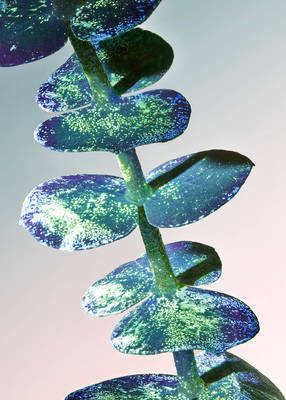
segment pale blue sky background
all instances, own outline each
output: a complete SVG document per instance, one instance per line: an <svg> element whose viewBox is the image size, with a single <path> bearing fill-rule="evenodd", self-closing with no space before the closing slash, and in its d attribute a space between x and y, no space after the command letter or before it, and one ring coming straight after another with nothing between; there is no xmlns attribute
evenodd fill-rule
<svg viewBox="0 0 286 400"><path fill-rule="evenodd" d="M164 144L146 146L137 150L145 171L171 158L197 151L216 148L238 151L250 157L257 165L240 193L229 203L214 214L195 224L182 228L162 231L166 242L185 240L199 241L215 247L223 260L223 277L211 288L236 296L248 304L256 312L261 324L261 333L251 341L232 350L266 375L285 393L285 233L285 89L285 26L286 0L163 0L161 5L144 26L165 38L174 48L175 60L171 70L155 87L177 89L189 99L193 108L192 121L188 130L177 140ZM33 141L33 131L37 124L49 117L34 104L35 92L48 75L70 55L71 49L67 46L59 52L39 62L0 71L1 107L1 259L1 361L2 395L5 400L22 399L61 400L71 391L102 380L133 373L149 372L174 373L171 354L144 357L123 355L114 350L109 338L113 327L120 317L95 319L80 310L80 297L92 283L122 263L138 257L144 250L137 231L125 239L92 251L69 254L41 246L17 224L22 202L28 192L39 183L57 176L78 173L102 173L120 175L115 157L108 153L57 153L46 150Z"/></svg>

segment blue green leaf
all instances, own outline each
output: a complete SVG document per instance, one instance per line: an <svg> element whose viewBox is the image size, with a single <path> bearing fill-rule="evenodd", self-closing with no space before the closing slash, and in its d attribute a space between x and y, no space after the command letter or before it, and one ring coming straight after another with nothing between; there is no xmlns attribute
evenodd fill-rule
<svg viewBox="0 0 286 400"><path fill-rule="evenodd" d="M64 22L56 18L52 12L52 0L10 0L3 3L0 12L0 66L7 67L35 61L54 53L62 47L67 40L66 30Z"/></svg>
<svg viewBox="0 0 286 400"><path fill-rule="evenodd" d="M203 352L195 356L199 374L208 386L204 392L200 396L198 400L285 400L285 398L276 386L266 377L242 359L227 352L220 356L216 356L207 352ZM175 400L179 400L178 391L179 382L177 376L165 375L145 374L147 375L134 375L117 378L86 387L69 394L65 400Z"/></svg>
<svg viewBox="0 0 286 400"><path fill-rule="evenodd" d="M237 299L224 294L195 288L186 287L173 293L153 295L143 302L123 318L115 328L112 335L112 341L116 349L124 353L135 354L151 354L196 349L205 350L219 354L234 346L251 339L259 331L259 325L256 317L246 304Z"/></svg>
<svg viewBox="0 0 286 400"><path fill-rule="evenodd" d="M74 33L79 39L86 40L93 40L97 42L111 36L115 36L121 33L131 29L145 21L159 4L161 0L124 0L123 2L120 0L108 0L102 1L86 0L84 5L77 9L75 15L71 20L71 26Z"/></svg>
<svg viewBox="0 0 286 400"><path fill-rule="evenodd" d="M57 248L70 251L91 249L114 241L126 236L136 227L137 221L136 207L125 201L125 185L123 179L115 177L102 175L75 175L73 176L65 176L48 181L36 187L28 196L23 205L20 222L40 243Z"/></svg>
<svg viewBox="0 0 286 400"><path fill-rule="evenodd" d="M45 111L54 112L61 112L85 106L91 103L92 99L92 93L77 56L74 54L48 78L48 80L42 84L37 93L37 102Z"/></svg>
<svg viewBox="0 0 286 400"><path fill-rule="evenodd" d="M46 121L39 126L35 133L35 139L44 146L52 150L63 151L95 151L100 150L118 153L146 144L168 141L183 133L188 124L190 113L190 106L186 99L178 93L170 90L155 90L131 96L120 98L103 106L96 104L83 109L58 116Z"/></svg>
<svg viewBox="0 0 286 400"><path fill-rule="evenodd" d="M173 57L172 48L160 37L150 32L137 28L122 34L117 37L100 42L97 52L98 57L102 63L109 80L115 91L120 94L129 91L140 90L158 81L170 67ZM92 102L92 93L77 56L74 53L62 66L58 68L40 88L38 92L37 99L38 103L44 110L52 112L61 112L85 106Z"/></svg>
<svg viewBox="0 0 286 400"><path fill-rule="evenodd" d="M185 241L177 242L166 245L166 249L169 260L174 273L178 281L183 284L197 286L210 284L216 281L221 276L221 262L219 257L214 248L200 243Z"/></svg>
<svg viewBox="0 0 286 400"><path fill-rule="evenodd" d="M148 375L137 375L121 377L99 383L99 384L86 387L68 395L65 400L153 400L169 399L170 390L176 391L175 390L177 383L177 379L175 376L165 375L157 375L152 374Z"/></svg>
<svg viewBox="0 0 286 400"><path fill-rule="evenodd" d="M146 254L136 260L124 264L117 268L105 277L92 285L86 293L83 299L83 308L89 313L98 316L103 316L121 313L145 298L152 292L153 278L151 268ZM177 278L181 283L193 285L202 285L211 283L219 278L221 271L221 263L217 254L213 248L199 243L188 242L184 241L167 244L165 247L172 269Z"/></svg>
<svg viewBox="0 0 286 400"><path fill-rule="evenodd" d="M137 260L126 263L117 268L105 277L102 279L94 283L87 291L83 299L83 307L86 312L98 316L106 316L121 313L148 296L150 292L152 284L152 274L143 263L141 258Z"/></svg>
<svg viewBox="0 0 286 400"><path fill-rule="evenodd" d="M201 378L208 384L210 400L285 400L284 397L277 387L266 377L245 361L238 357L228 352L219 356L206 352L196 355L196 362Z"/></svg>
<svg viewBox="0 0 286 400"><path fill-rule="evenodd" d="M144 204L147 217L151 224L158 227L177 227L195 222L215 211L231 199L239 190L248 176L254 164L246 157L236 152L220 150L210 150L178 158L165 163L149 173L147 179L155 191L154 195Z"/></svg>
<svg viewBox="0 0 286 400"><path fill-rule="evenodd" d="M105 70L116 93L120 95L126 92L140 90L158 81L167 71L172 63L174 55L171 46L159 36L149 31L136 28L112 38L107 39L100 42L97 50L100 58L104 66Z"/></svg>

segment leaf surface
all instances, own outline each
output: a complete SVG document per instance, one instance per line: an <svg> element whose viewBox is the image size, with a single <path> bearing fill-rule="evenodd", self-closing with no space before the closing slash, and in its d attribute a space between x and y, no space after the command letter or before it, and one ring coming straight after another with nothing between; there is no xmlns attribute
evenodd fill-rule
<svg viewBox="0 0 286 400"><path fill-rule="evenodd" d="M100 42L98 49L98 53L105 67L106 72L110 76L112 85L118 94L120 95L128 91L133 91L140 90L158 81L167 71L171 65L174 57L172 48L168 43L159 36L149 31L137 28L117 36Z"/></svg>
<svg viewBox="0 0 286 400"><path fill-rule="evenodd" d="M112 86L120 94L130 91L134 91L143 89L159 80L169 68L173 59L173 55L172 48L161 38L151 32L137 28L110 39L100 42L97 53ZM92 102L92 93L77 56L74 54L50 76L48 80L41 85L37 95L37 103L45 110L51 112L62 112L85 106Z"/></svg>
<svg viewBox="0 0 286 400"><path fill-rule="evenodd" d="M220 150L210 150L182 157L166 162L149 173L147 179L153 188L157 189L154 194L144 205L147 217L150 223L155 226L164 228L171 227L176 227L192 223L201 219L215 211L230 200L236 194L247 178L254 164L246 157L236 152Z"/></svg>
<svg viewBox="0 0 286 400"><path fill-rule="evenodd" d="M86 40L96 40L97 42L111 36L115 36L123 32L127 31L144 22L152 13L159 4L161 0L95 0L87 0L82 7L78 8L74 16L71 20L71 26L74 33L79 39Z"/></svg>
<svg viewBox="0 0 286 400"><path fill-rule="evenodd" d="M91 249L106 244L110 243L127 235L136 227L137 221L136 207L125 201L125 185L123 179L104 175L75 175L73 176L66 176L48 181L36 187L28 196L24 202L20 222L39 242L52 247L70 251Z"/></svg>
<svg viewBox="0 0 286 400"><path fill-rule="evenodd" d="M92 285L86 293L83 299L83 307L86 312L98 316L103 316L121 313L145 298L152 292L153 278L148 258L145 254L144 256L136 260L124 264L117 268L105 277ZM184 241L167 244L165 247L174 273L179 279L181 283L193 285L202 285L211 283L219 278L221 271L221 263L217 254L213 248L199 243L188 242Z"/></svg>
<svg viewBox="0 0 286 400"><path fill-rule="evenodd" d="M52 150L63 151L110 151L116 153L126 151L138 146L153 143L168 141L180 135L187 127L190 115L190 106L186 99L177 92L169 90L156 90L121 98L104 106L96 104L83 109L58 116L46 121L39 126L35 133L35 139L44 146Z"/></svg>
<svg viewBox="0 0 286 400"><path fill-rule="evenodd" d="M196 355L196 361L200 375L205 381L209 385L208 389L199 396L198 400L285 400L284 396L272 382L257 370L243 360L227 352L220 356L216 356L206 351ZM134 375L117 378L99 383L76 391L67 396L65 400L175 400L179 398L177 393L178 379L176 376L166 375L145 374L147 375Z"/></svg>
<svg viewBox="0 0 286 400"><path fill-rule="evenodd" d="M115 328L112 335L112 341L116 349L124 353L135 354L153 354L195 349L208 351L219 354L234 346L251 339L259 330L258 322L256 317L246 304L235 298L221 293L186 287L168 295L152 295L124 317Z"/></svg>
<svg viewBox="0 0 286 400"><path fill-rule="evenodd" d="M52 13L52 0L9 0L2 4L0 8L0 66L7 67L35 61L54 53L62 47L67 40L66 29L63 21L57 19Z"/></svg>

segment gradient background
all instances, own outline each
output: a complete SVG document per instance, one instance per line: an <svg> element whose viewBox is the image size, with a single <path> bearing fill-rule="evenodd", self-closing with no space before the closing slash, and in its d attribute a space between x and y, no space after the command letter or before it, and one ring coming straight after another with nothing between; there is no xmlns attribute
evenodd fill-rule
<svg viewBox="0 0 286 400"><path fill-rule="evenodd" d="M150 145L137 149L145 172L165 161L189 153L212 148L235 150L250 157L257 164L243 188L233 200L212 215L195 224L186 227L161 231L166 242L185 240L201 241L216 248L223 262L223 276L210 288L236 296L251 306L261 322L261 333L252 340L232 350L270 378L285 394L285 268L285 125L285 26L286 0L165 0L144 26L165 38L174 48L175 60L171 70L155 87L177 89L190 100L193 110L191 126L179 139L165 144ZM113 327L121 317L94 318L84 313L80 307L81 296L92 283L119 265L143 254L143 247L137 230L127 238L91 251L72 253L66 253L39 245L28 233L18 226L18 219L23 199L32 188L43 181L66 174L87 173L120 174L115 157L108 153L57 153L46 150L34 142L32 133L35 126L50 116L38 108L34 101L35 91L55 68L64 62L71 53L71 48L67 46L53 56L29 65L0 70L1 101L1 190L1 324L2 398L6 400L20 399L63 400L68 393L87 385L118 376L148 372L175 373L171 354L144 357L124 355L114 350L109 338Z"/></svg>

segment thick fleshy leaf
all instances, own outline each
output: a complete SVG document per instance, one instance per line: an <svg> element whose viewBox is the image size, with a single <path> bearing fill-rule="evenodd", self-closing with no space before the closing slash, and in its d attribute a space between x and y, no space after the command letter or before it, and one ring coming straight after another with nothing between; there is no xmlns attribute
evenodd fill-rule
<svg viewBox="0 0 286 400"><path fill-rule="evenodd" d="M175 376L167 375L159 375L151 374L149 375L136 375L121 377L99 383L99 384L86 387L68 395L65 400L158 400L169 399L170 390L175 392L177 384L177 379Z"/></svg>
<svg viewBox="0 0 286 400"><path fill-rule="evenodd" d="M99 316L111 315L123 312L149 295L152 290L153 280L151 268L147 256L146 255L136 260L122 265L102 279L91 286L86 293L83 299L83 307L86 312ZM166 245L166 250L174 273L181 282L185 284L196 285L202 285L211 283L219 278L221 271L221 263L217 254L213 248L199 243L187 242L174 242Z"/></svg>
<svg viewBox="0 0 286 400"><path fill-rule="evenodd" d="M157 189L155 193L144 205L147 217L150 223L155 226L164 228L171 227L177 227L195 222L203 218L216 210L226 203L236 194L247 178L254 164L246 157L236 152L220 150L210 150L178 158L167 162L150 172L147 178L153 188Z"/></svg>
<svg viewBox="0 0 286 400"><path fill-rule="evenodd" d="M35 133L35 139L44 146L52 150L63 151L92 151L101 150L119 153L141 145L171 140L181 134L187 127L190 115L190 106L186 99L178 93L170 90L155 90L119 99L111 103L107 104L103 107L98 104L76 111L61 115L46 121L39 126Z"/></svg>
<svg viewBox="0 0 286 400"><path fill-rule="evenodd" d="M259 330L258 322L256 317L247 305L237 299L227 295L215 292L186 287L168 295L152 295L123 318L115 328L112 335L113 344L120 352L132 354L151 354L196 349L207 350L216 354L221 353L230 348L251 339Z"/></svg>
<svg viewBox="0 0 286 400"><path fill-rule="evenodd" d="M86 40L90 40L92 39L98 42L108 37L117 35L131 29L145 21L152 13L159 4L161 0L107 0L103 1L87 0L82 7L77 10L75 16L71 20L71 26L74 33L79 39Z"/></svg>
<svg viewBox="0 0 286 400"><path fill-rule="evenodd" d="M257 370L241 359L229 353L225 353L219 357L207 352L203 352L195 356L199 372L208 387L199 397L198 400L285 400L284 396L274 384ZM163 375L148 374L144 375L139 375L127 376L110 380L78 390L67 396L65 400L174 400L179 398L177 390L178 386L178 377L170 375Z"/></svg>
<svg viewBox="0 0 286 400"><path fill-rule="evenodd" d="M219 257L214 248L200 243L185 241L177 242L166 245L166 251L176 278L183 284L197 286L210 284L216 281L221 276L221 262Z"/></svg>
<svg viewBox="0 0 286 400"><path fill-rule="evenodd" d="M174 55L171 46L159 36L149 31L137 28L112 38L99 42L98 52L107 73L110 78L111 83L118 94L122 94L128 91L140 90L158 81L167 71L172 63Z"/></svg>
<svg viewBox="0 0 286 400"><path fill-rule="evenodd" d="M125 182L120 178L102 175L75 175L73 176L65 176L48 181L36 187L28 196L24 202L20 222L37 240L43 244L64 250L86 250L110 243L127 235L136 227L137 221L136 207L125 200Z"/></svg>
<svg viewBox="0 0 286 400"><path fill-rule="evenodd" d="M145 298L149 295L152 284L152 275L150 270L146 269L146 265L143 265L142 258L137 260L126 263L117 268L105 277L92 285L85 294L82 304L85 311L96 316L106 316L121 313Z"/></svg>
<svg viewBox="0 0 286 400"><path fill-rule="evenodd" d="M0 66L4 67L17 65L41 59L59 50L65 43L67 39L66 30L64 22L56 18L52 13L52 0L10 0L5 2L0 12Z"/></svg>
<svg viewBox="0 0 286 400"><path fill-rule="evenodd" d="M117 92L124 93L127 87L129 91L140 90L158 81L170 67L173 57L172 48L160 37L150 32L137 28L116 37L100 42L97 53L103 65L111 84ZM40 88L38 92L37 99L38 103L44 110L52 112L62 112L88 105L92 100L92 93L77 56L74 53L62 66L58 68Z"/></svg>
<svg viewBox="0 0 286 400"><path fill-rule="evenodd" d="M92 99L92 93L77 56L74 54L48 78L48 80L42 84L37 93L37 102L45 111L54 112L61 112L85 106L91 103Z"/></svg>

